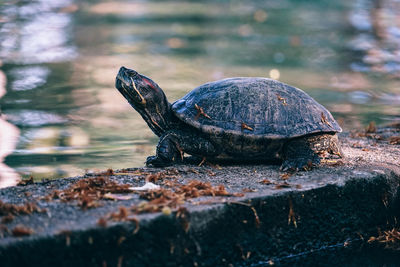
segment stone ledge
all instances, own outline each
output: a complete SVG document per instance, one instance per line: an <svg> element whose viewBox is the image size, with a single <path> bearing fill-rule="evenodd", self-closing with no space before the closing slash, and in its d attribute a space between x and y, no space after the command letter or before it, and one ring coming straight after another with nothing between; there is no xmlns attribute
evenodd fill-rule
<svg viewBox="0 0 400 267"><path fill-rule="evenodd" d="M237 266L262 266L268 264L328 265L372 263L381 264L400 259L398 254L385 251L391 257L383 259L378 252L375 258L369 258L377 251L367 246L360 250L369 236L376 235L378 228L387 229L394 225L394 219L400 215L400 200L398 193L400 178L400 146L365 138L353 138L342 134L343 149L347 157L340 166L323 166L308 172L300 172L289 177L284 186L279 171L279 166L259 165L228 166L216 167L179 166L173 169L179 172L178 183L184 183L193 179L210 182L214 185L223 184L229 192L239 193L245 191L244 196L230 197L202 197L188 201L183 205L187 211L185 221L173 214L153 213L136 215L140 225L139 232L133 222L109 222L105 228L98 225L99 218L116 211L121 206L137 205L142 201L136 194L131 200L117 201L101 200L102 206L86 210L80 209L74 202L46 201L37 199L49 194L53 189L64 189L82 177L69 178L23 186L12 187L0 190L0 200L18 205L34 199L40 208L46 209L47 213L35 213L17 216L12 222L5 224L9 230L19 224L33 229L34 234L24 237L16 237L6 234L0 241L0 261L2 266L100 266L105 263L109 266L117 266L119 262L124 266L216 266L233 264ZM144 185L144 176L136 173L141 172L157 173L160 169L146 168L129 169L127 175L110 175L110 179L135 186ZM268 179L270 184L260 183Z"/></svg>

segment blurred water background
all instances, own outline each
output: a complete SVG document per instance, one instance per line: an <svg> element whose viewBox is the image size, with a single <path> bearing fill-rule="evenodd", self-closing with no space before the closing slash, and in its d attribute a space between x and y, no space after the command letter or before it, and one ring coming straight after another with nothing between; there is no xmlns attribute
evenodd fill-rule
<svg viewBox="0 0 400 267"><path fill-rule="evenodd" d="M87 170L143 166L146 157L153 154L158 139L114 87L115 76L120 66L130 67L150 77L164 89L171 102L202 83L233 76L256 76L271 77L301 88L330 110L346 131L365 127L370 120L380 124L400 121L400 0L313 0L246 1L232 0L204 1L163 1L50 0L2 0L0 4L0 163L0 187L13 184L19 177L52 178L82 174Z"/></svg>

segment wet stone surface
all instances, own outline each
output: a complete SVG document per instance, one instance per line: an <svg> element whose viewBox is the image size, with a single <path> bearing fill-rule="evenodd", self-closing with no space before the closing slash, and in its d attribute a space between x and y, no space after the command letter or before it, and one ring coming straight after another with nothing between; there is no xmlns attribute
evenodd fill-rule
<svg viewBox="0 0 400 267"><path fill-rule="evenodd" d="M193 165L183 165L161 169L153 168L134 168L44 182L13 187L0 190L0 218L1 222L0 257L3 266L22 264L46 266L92 266L207 266L225 265L250 266L297 264L302 265L347 263L355 265L365 263L364 259L376 253L377 249L366 242L370 236L377 234L378 229L388 229L395 226L396 218L399 214L398 186L400 181L400 148L384 136L377 139L378 131L373 134L344 134L340 136L346 158L338 162L328 162L312 171L290 174L279 172L279 165L220 165L206 164L200 167ZM162 187L150 193L137 192L123 193L126 188L143 186L148 180ZM368 259L372 266L397 260L399 255L386 251L390 256ZM34 202L35 208L15 209ZM81 179L92 183L87 189ZM17 205L12 208L4 203ZM129 184L121 187L115 184Z"/></svg>

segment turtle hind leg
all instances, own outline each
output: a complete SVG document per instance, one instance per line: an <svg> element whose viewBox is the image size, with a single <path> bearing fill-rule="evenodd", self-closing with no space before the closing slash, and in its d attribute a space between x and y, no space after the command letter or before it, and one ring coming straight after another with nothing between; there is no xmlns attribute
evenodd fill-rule
<svg viewBox="0 0 400 267"><path fill-rule="evenodd" d="M205 156L203 157L212 156L218 154L216 149L212 143L206 139L202 137L199 133L193 131L177 130L171 130L162 135L156 149L156 156L151 156L147 158L146 163L147 166L162 167L169 166L183 161L183 156L184 152L192 155Z"/></svg>
<svg viewBox="0 0 400 267"><path fill-rule="evenodd" d="M294 151L290 151L290 148L286 148L284 159L280 168L280 170L285 171L296 171L303 170L307 171L311 169L314 165L315 166L319 165L321 161L319 156L313 151L310 149L306 147L296 147L298 148Z"/></svg>
<svg viewBox="0 0 400 267"><path fill-rule="evenodd" d="M338 138L338 137L336 134L332 136L331 137L329 141L328 148L328 152L331 156L332 155L336 156L340 158L344 158L345 157L340 145Z"/></svg>
<svg viewBox="0 0 400 267"><path fill-rule="evenodd" d="M319 165L321 162L321 158L326 158L324 157L329 156L344 157L340 147L338 139L336 134L318 134L297 138L292 140L285 144L283 151L283 162L281 166L281 170L285 171L289 170L293 171L302 170L309 170L313 167Z"/></svg>

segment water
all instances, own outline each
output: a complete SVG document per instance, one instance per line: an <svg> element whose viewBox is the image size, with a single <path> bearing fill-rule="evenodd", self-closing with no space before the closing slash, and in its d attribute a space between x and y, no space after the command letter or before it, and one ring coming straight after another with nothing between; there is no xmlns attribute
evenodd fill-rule
<svg viewBox="0 0 400 267"><path fill-rule="evenodd" d="M171 103L193 88L205 82L233 76L258 76L271 77L302 88L331 111L345 130L363 127L372 119L379 124L400 120L400 2L396 0L314 1L283 0L277 1L241 1L235 0L205 1L107 1L41 0L31 1L3 0L0 5L0 103L2 112L0 128L0 186L12 185L18 177L51 178L82 174L87 170L141 166L147 156L153 154L158 140L141 118L127 103L114 87L115 76L120 66L130 67L150 77L164 89Z"/></svg>

